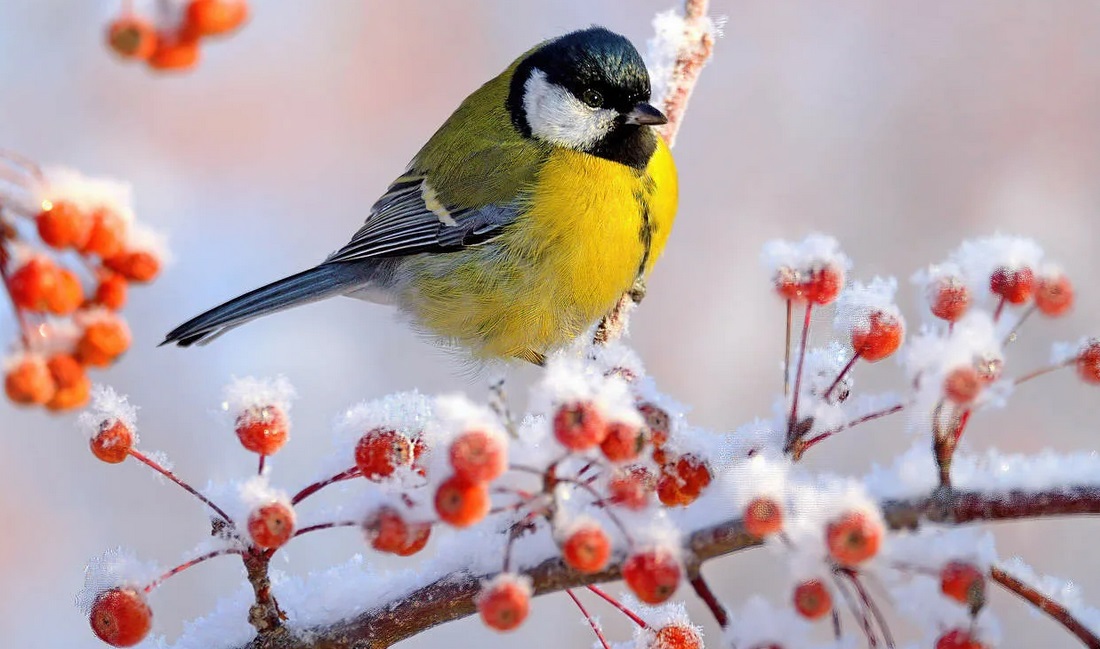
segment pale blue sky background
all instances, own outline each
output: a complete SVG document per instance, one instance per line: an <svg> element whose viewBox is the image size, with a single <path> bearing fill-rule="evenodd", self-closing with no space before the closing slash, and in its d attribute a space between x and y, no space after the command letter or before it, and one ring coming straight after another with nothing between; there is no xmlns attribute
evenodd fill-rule
<svg viewBox="0 0 1100 649"><path fill-rule="evenodd" d="M276 461L277 479L291 489L311 475L328 446L328 422L345 406L399 389L482 391L481 381L408 331L386 308L339 299L258 322L200 350L155 349L165 330L220 300L315 263L348 238L373 200L463 97L537 40L601 22L640 43L650 35L649 21L669 0L313 2L257 0L254 19L240 35L208 47L199 70L181 77L157 77L113 60L100 44L111 1L5 0L0 5L0 147L133 182L140 217L170 232L176 262L152 288L136 291L126 312L134 330L135 348L116 369L97 375L140 403L143 446L168 452L180 472L198 484L245 474L253 465L212 412L229 375L285 373L299 388L293 441ZM682 177L681 218L634 325L634 341L665 391L695 406L696 421L723 431L768 411L777 383L782 308L770 298L756 255L766 239L822 230L838 236L856 263L857 278L893 272L901 277L947 254L964 237L1003 231L1035 236L1081 286L1080 307L1066 321L1031 328L1009 366L1026 370L1045 359L1048 342L1100 331L1100 133L1100 5L1086 0L838 2L714 0L714 12L730 16L713 65L705 72L676 149ZM91 459L70 420L0 405L0 645L27 649L99 646L72 602L86 559L120 543L167 565L206 533L200 508L132 464L107 468ZM1097 449L1098 392L1077 385L1067 373L1020 394L1008 411L979 416L969 434L971 447ZM1094 521L997 526L1002 552L1021 553L1041 570L1080 580L1092 602L1100 604ZM450 632L485 646L587 646L592 640L563 595L540 601L519 638L499 638L471 620L434 631L404 646L449 646ZM155 596L156 631L172 636L239 583L238 568L229 559L176 578ZM860 473L911 444L898 427L886 425L835 439L809 459L813 465ZM771 557L756 551L709 567L719 593L736 607L760 584L774 597L786 579ZM342 560L362 547L356 533L346 530L295 544L287 570L306 571ZM1058 630L998 598L1012 646L1069 646ZM897 386L896 367L859 372L860 385ZM619 618L601 609L601 617L625 640ZM2 315L0 339L13 338L11 318ZM902 305L916 300L906 283Z"/></svg>

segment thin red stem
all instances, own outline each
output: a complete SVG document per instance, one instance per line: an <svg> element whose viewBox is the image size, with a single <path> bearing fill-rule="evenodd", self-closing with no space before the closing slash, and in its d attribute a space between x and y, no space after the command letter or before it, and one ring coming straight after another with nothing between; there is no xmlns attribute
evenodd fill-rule
<svg viewBox="0 0 1100 649"><path fill-rule="evenodd" d="M587 585L586 588L612 605L634 622L638 626L644 629L652 629L647 623L636 614L597 586L593 585Z"/></svg>
<svg viewBox="0 0 1100 649"><path fill-rule="evenodd" d="M183 563L169 570L155 579L143 588L143 592L147 594L162 583L169 578L194 566L213 558L230 554L242 554L242 551L236 548L226 548L218 550L212 551Z"/></svg>
<svg viewBox="0 0 1100 649"><path fill-rule="evenodd" d="M800 344L800 348L794 386L791 408L788 423L788 447L794 441L792 438L795 428L801 384L808 340L808 334L811 321L813 304L807 303L805 313Z"/></svg>
<svg viewBox="0 0 1100 649"><path fill-rule="evenodd" d="M785 348L784 359L784 370L783 379L784 397L789 396L790 386L790 365L791 343L793 312L793 301L789 299L786 302Z"/></svg>
<svg viewBox="0 0 1100 649"><path fill-rule="evenodd" d="M907 404L897 404L889 408L874 412L851 421L835 429L823 432L805 441L802 447L804 451L837 433L853 428L861 424L896 413L904 409Z"/></svg>
<svg viewBox="0 0 1100 649"><path fill-rule="evenodd" d="M724 629L728 626L729 622L728 614L725 608L719 601L700 572L696 571L690 578L690 583L696 593L711 612L719 626Z"/></svg>
<svg viewBox="0 0 1100 649"><path fill-rule="evenodd" d="M206 505L215 512L227 523L231 526L233 525L232 519L218 506L205 496L179 478L172 472L162 466L154 460L135 449L130 449L129 455L156 471L195 497Z"/></svg>
<svg viewBox="0 0 1100 649"><path fill-rule="evenodd" d="M959 417L958 424L957 424L953 433L954 438L954 442L957 446L958 441L961 437L968 423L971 416L972 410L966 409Z"/></svg>
<svg viewBox="0 0 1100 649"><path fill-rule="evenodd" d="M991 568L990 576L992 580L1031 604L1052 618L1064 627L1087 647L1091 649L1100 649L1100 638L1077 619L1066 608L996 565Z"/></svg>
<svg viewBox="0 0 1100 649"><path fill-rule="evenodd" d="M1018 386L1024 383L1071 365L1076 362L1077 358L1075 357L1064 362L1043 367L1023 375L1015 379L1014 384Z"/></svg>
<svg viewBox="0 0 1100 649"><path fill-rule="evenodd" d="M853 570L847 569L844 572L852 583L856 590L865 608L870 611L881 633L886 646L891 649L895 649L896 645L893 637L886 623L885 617L875 602L870 596L859 579L857 573Z"/></svg>
<svg viewBox="0 0 1100 649"><path fill-rule="evenodd" d="M316 524L296 530L292 537L297 537L315 531L340 527L345 527L358 526L363 525L361 521L346 520L348 521L338 521Z"/></svg>
<svg viewBox="0 0 1100 649"><path fill-rule="evenodd" d="M359 472L357 467L352 467L329 478L312 483L299 491L291 500L291 506L295 505L329 485L347 479L358 476Z"/></svg>
<svg viewBox="0 0 1100 649"><path fill-rule="evenodd" d="M1000 318L1003 314L1004 308L1006 305L1006 301L1003 296L998 303L993 316L994 323L999 322Z"/></svg>
<svg viewBox="0 0 1100 649"><path fill-rule="evenodd" d="M877 635L874 632L874 628L866 608L859 606L852 594L848 590L842 580L834 574L833 580L838 592L840 592L847 605L852 616L859 621L867 639L869 647L878 647Z"/></svg>
<svg viewBox="0 0 1100 649"><path fill-rule="evenodd" d="M583 615L597 637L604 649L611 649L607 641L598 625L574 593L572 589L566 589L566 592L576 605Z"/></svg>
<svg viewBox="0 0 1100 649"><path fill-rule="evenodd" d="M851 370L854 365L861 356L861 351L856 351L851 358L839 373L836 378L823 395L823 400L827 401L832 393L844 378Z"/></svg>

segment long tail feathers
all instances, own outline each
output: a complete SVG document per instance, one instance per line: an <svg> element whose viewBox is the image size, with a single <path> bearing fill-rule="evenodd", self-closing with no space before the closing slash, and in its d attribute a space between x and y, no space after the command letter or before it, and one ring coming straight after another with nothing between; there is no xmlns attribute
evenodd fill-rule
<svg viewBox="0 0 1100 649"><path fill-rule="evenodd" d="M209 310L184 323L167 334L161 346L172 343L185 348L195 344L206 344L227 331L259 317L354 290L364 282L364 274L350 264L324 264L274 282L247 293Z"/></svg>

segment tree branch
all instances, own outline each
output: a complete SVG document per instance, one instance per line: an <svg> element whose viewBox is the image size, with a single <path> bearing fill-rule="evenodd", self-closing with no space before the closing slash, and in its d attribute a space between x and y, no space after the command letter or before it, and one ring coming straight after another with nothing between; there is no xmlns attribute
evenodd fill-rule
<svg viewBox="0 0 1100 649"><path fill-rule="evenodd" d="M1091 649L1100 649L1100 639L1087 628L1064 607L1018 578L1010 574L999 566L994 565L991 569L991 579L1048 615L1064 627L1087 647Z"/></svg>
<svg viewBox="0 0 1100 649"><path fill-rule="evenodd" d="M486 576L459 572L442 576L433 583L395 598L388 603L341 623L273 636L258 637L246 646L250 649L383 649L435 626L473 614L475 610L474 598ZM916 529L925 522L949 525L1081 514L1100 514L1100 487L1077 486L1043 491L1014 491L999 493L962 492L951 490L939 490L926 497L882 503L886 524L893 530ZM747 533L740 519L732 519L695 531L685 541L686 564L691 565L760 545L761 541ZM532 579L535 596L592 584L617 580L620 576L620 557L605 570L596 574L580 574L569 569L559 557L549 558L525 573Z"/></svg>

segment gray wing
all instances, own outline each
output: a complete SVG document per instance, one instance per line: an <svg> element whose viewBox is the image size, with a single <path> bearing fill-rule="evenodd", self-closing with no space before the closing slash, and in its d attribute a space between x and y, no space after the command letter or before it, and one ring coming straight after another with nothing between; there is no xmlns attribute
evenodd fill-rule
<svg viewBox="0 0 1100 649"><path fill-rule="evenodd" d="M430 252L452 252L487 242L498 236L506 225L514 221L518 211L516 205L490 205L478 208L452 208L441 203L423 175L409 173L398 178L372 207L371 212L362 226L345 246L331 255L325 262L345 262L370 258L400 256Z"/></svg>

